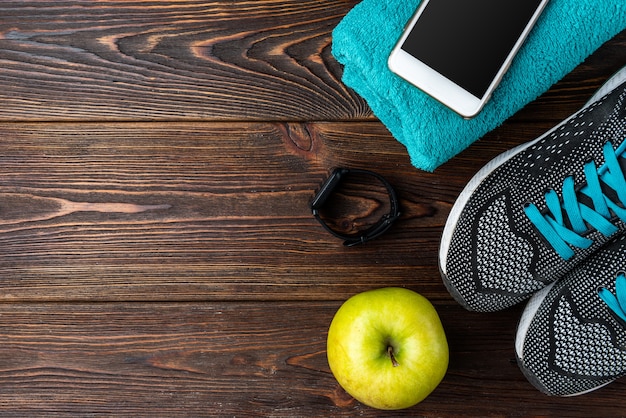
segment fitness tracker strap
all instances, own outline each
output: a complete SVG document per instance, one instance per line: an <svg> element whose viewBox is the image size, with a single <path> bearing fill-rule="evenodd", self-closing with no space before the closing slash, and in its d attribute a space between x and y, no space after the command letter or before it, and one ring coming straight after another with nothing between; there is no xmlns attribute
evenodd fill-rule
<svg viewBox="0 0 626 418"><path fill-rule="evenodd" d="M379 236L389 229L394 222L400 215L398 199L394 189L386 179L377 173L368 170L358 169L336 168L325 181L317 192L310 205L313 215L328 232L337 237L344 240L344 246L352 246L364 243ZM366 229L355 234L344 234L332 229L328 225L322 218L319 211L324 205L345 176L352 173L372 176L379 180L384 186L388 193L390 201L390 210L388 214L383 215L377 223Z"/></svg>

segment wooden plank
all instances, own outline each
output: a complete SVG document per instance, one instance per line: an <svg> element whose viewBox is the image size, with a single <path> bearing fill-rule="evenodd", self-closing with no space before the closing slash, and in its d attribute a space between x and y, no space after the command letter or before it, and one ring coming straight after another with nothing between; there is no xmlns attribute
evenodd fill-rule
<svg viewBox="0 0 626 418"><path fill-rule="evenodd" d="M362 100L340 82L341 68L331 56L331 31L357 1L187 1L108 1L60 1L45 6L39 1L3 1L0 5L0 98L2 105L0 120L152 120L157 119L266 120L320 120L367 116L371 114Z"/></svg>
<svg viewBox="0 0 626 418"><path fill-rule="evenodd" d="M342 18L359 1L216 1L212 2L186 1L57 1L53 6L36 1L4 1L0 3L0 98L3 105L0 111L0 121L27 120L33 121L138 120L231 120L282 121L367 119L373 117L365 102L340 81L342 70L331 54L332 31ZM626 36L625 30L589 58L592 65L580 69L569 88L580 89L580 80L600 80L622 65ZM592 92L582 91L588 97Z"/></svg>
<svg viewBox="0 0 626 418"><path fill-rule="evenodd" d="M451 167L445 179L413 169L403 147L391 138L382 125L372 122L363 124L312 123L307 125L263 123L220 124L0 124L2 151L0 158L0 273L4 282L0 300L169 300L279 298L316 300L341 297L375 284L401 284L423 275L440 288L435 256L440 230L455 192L472 172ZM387 235L360 248L345 248L313 219L308 204L330 169L337 165L375 169L395 185L401 198L403 217ZM377 220L388 197L382 187L372 192L372 184L355 184L336 214L340 221L358 228Z"/></svg>
<svg viewBox="0 0 626 418"><path fill-rule="evenodd" d="M611 416L621 414L622 381L599 391L579 398L559 399L540 395L524 378L513 360L513 336L517 309L498 315L469 314L456 304L437 305L451 346L451 363L447 376L434 393L421 404L406 411L387 413L368 408L355 401L338 386L327 365L325 350L327 328L339 302L275 302L269 310L267 303L198 303L184 304L139 303L75 304L0 304L0 414L7 416L112 414L119 416L249 416L253 411L255 416L413 416L417 415L444 416L546 416L558 411L559 416Z"/></svg>
<svg viewBox="0 0 626 418"><path fill-rule="evenodd" d="M0 123L0 270L4 286L0 301L163 300L340 299L373 286L400 285L419 280L430 298L449 298L441 284L436 259L439 237L449 209L462 188L476 171L495 155L537 136L580 107L589 96L582 95L566 104L559 94L546 95L434 173L421 172L411 166L405 150L379 122L241 123ZM308 203L330 169L336 166L371 168L385 176L398 189L403 214L397 225L384 236L359 248L344 248L340 241L326 233L310 214ZM340 223L360 227L376 219L387 198L381 189L371 193L367 184L346 196L336 216ZM604 80L590 79L575 91L597 88ZM566 79L556 89L571 95Z"/></svg>

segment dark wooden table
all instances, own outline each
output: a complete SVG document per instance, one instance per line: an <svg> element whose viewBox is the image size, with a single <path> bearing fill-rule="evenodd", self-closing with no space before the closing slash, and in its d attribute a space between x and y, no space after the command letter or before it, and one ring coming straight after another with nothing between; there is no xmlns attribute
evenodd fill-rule
<svg viewBox="0 0 626 418"><path fill-rule="evenodd" d="M331 56L331 31L357 1L2 1L0 9L0 416L112 414L122 416L500 416L614 416L626 414L626 389L622 380L584 397L562 399L543 396L524 379L514 360L514 332L522 306L497 314L469 314L453 301L441 283L437 265L438 242L448 211L465 183L483 164L502 151L536 137L579 108L606 79L626 63L626 31L613 38L551 90L432 175L412 168L405 151L371 112L365 102L341 82L342 67ZM338 306L354 293L385 286L404 286L427 296L438 309L449 338L451 361L447 377L431 396L413 409L386 414L358 404L337 385L326 362L325 347L327 328ZM347 248L321 228L309 211L308 202L328 171L335 166L375 169L398 188L404 216L386 235L361 247ZM374 216L379 198L354 194L344 198L355 213L341 215L346 226L360 226Z"/></svg>

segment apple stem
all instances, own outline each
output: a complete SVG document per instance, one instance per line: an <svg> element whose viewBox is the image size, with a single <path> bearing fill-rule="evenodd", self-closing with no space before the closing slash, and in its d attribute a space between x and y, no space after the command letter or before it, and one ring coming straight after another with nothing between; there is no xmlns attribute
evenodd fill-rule
<svg viewBox="0 0 626 418"><path fill-rule="evenodd" d="M396 359L393 352L394 350L392 346L390 344L387 348L387 353L389 356L391 360L393 367L398 367L399 365L399 364Z"/></svg>

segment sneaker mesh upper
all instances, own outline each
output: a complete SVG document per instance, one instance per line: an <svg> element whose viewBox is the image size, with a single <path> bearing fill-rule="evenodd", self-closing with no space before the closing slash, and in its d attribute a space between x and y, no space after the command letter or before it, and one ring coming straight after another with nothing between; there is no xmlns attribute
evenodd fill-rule
<svg viewBox="0 0 626 418"><path fill-rule="evenodd" d="M589 105L542 137L534 141L493 170L479 184L466 202L453 228L447 253L442 262L443 279L451 294L467 309L481 311L494 311L506 308L522 301L571 269L609 239L592 229L585 236L595 242L589 249L575 249L575 256L568 260L563 260L537 231L524 213L524 205L533 202L541 211L546 209L544 194L549 189L559 190L567 176L573 176L577 183L584 182L584 163L594 160L599 168L603 163L603 146L608 140L616 148L626 139L626 82L603 98ZM622 220L613 220L621 232L626 228ZM621 159L622 167L626 166L626 160Z"/></svg>
<svg viewBox="0 0 626 418"><path fill-rule="evenodd" d="M523 349L517 353L520 367L529 380L542 391L550 395L567 396L585 393L605 385L626 373L626 329L611 313L608 307L598 295L598 288L605 287L613 293L616 274L626 268L626 235L620 235L553 285L548 292L537 294L538 301L531 299L531 303L540 303L531 319L523 319L527 328L517 345Z"/></svg>

